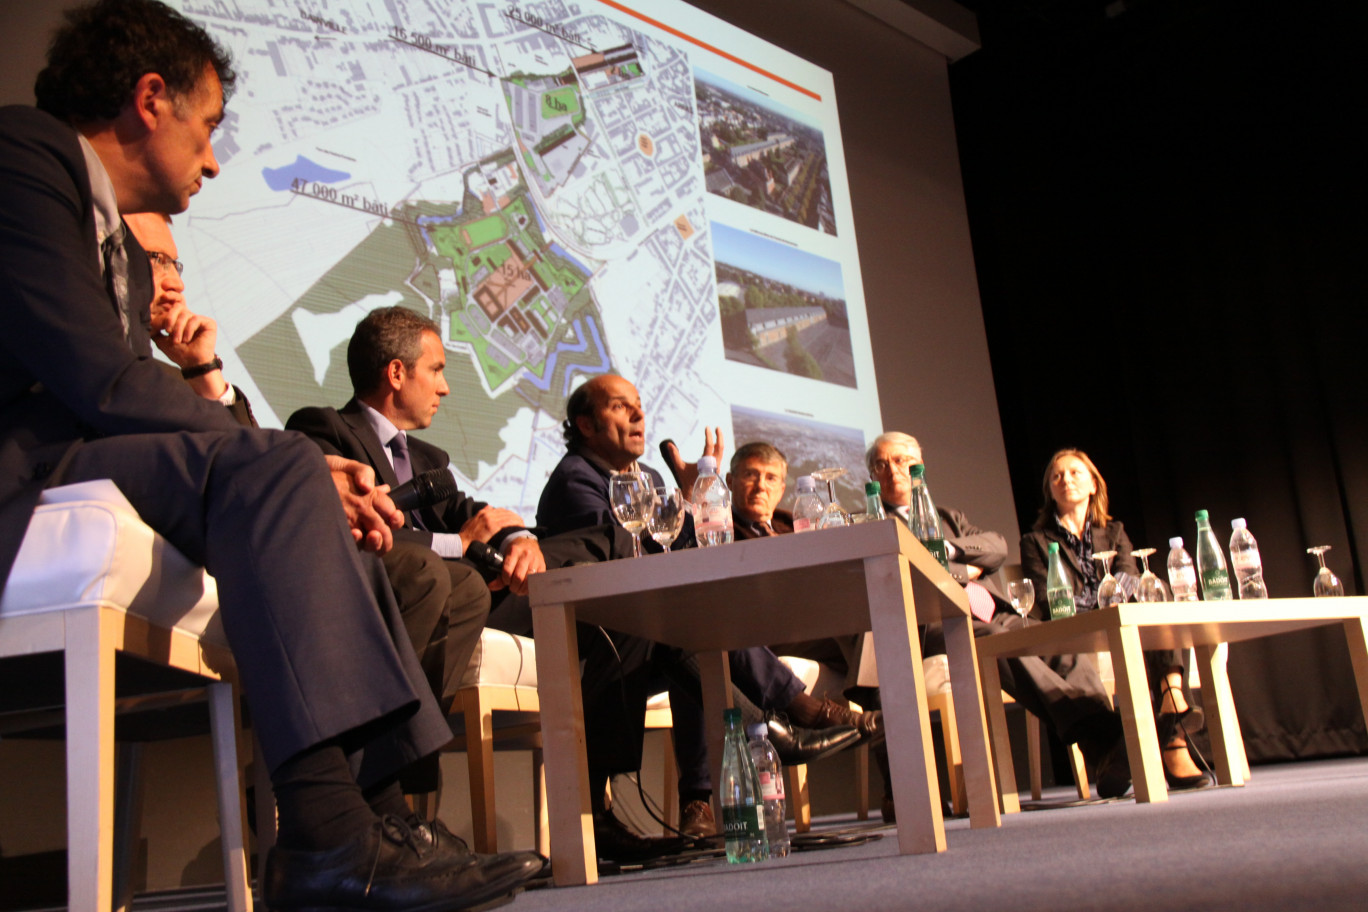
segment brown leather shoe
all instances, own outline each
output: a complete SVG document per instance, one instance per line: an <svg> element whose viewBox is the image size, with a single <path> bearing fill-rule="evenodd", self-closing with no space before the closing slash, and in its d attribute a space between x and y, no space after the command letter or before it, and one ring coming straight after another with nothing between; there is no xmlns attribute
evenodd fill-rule
<svg viewBox="0 0 1368 912"><path fill-rule="evenodd" d="M891 795L885 795L882 800L881 807L881 813L884 823L889 824L896 824L896 812L894 800Z"/></svg>
<svg viewBox="0 0 1368 912"><path fill-rule="evenodd" d="M685 836L696 838L705 838L719 835L710 801L694 800L688 802L681 808L680 819L680 832Z"/></svg>
<svg viewBox="0 0 1368 912"><path fill-rule="evenodd" d="M856 713L846 706L837 703L829 699L823 699L816 712L814 720L809 727L818 728L828 728L836 726L852 726L860 732L860 743L870 743L882 740L884 736L881 711L875 710Z"/></svg>

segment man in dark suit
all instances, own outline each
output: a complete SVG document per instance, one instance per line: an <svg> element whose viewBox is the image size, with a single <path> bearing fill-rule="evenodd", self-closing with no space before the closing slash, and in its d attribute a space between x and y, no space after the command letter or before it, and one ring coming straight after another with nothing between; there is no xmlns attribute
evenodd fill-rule
<svg viewBox="0 0 1368 912"><path fill-rule="evenodd" d="M405 641L380 562L355 547L384 551L400 518L363 466L325 459L299 435L242 427L220 403L203 398L150 359L150 278L146 255L124 228L119 212L179 212L218 167L209 141L235 78L227 56L198 26L154 0L105 0L69 13L34 88L40 110L14 106L0 110L0 420L0 577L7 577L32 510L46 486L111 478L147 523L218 579L222 624L246 690L279 810L279 838L264 875L266 902L277 910L315 907L455 909L504 897L544 865L537 855L476 858L441 829L408 825L395 777L405 764L438 748L450 736Z"/></svg>
<svg viewBox="0 0 1368 912"><path fill-rule="evenodd" d="M487 614L490 626L522 635L532 635L530 612L525 596L530 576L550 567L606 560L631 554L629 537L618 526L597 526L541 539L512 511L489 506L457 491L455 495L408 516L385 563L407 621L405 593L414 587L414 573L428 579L449 574L446 696L467 665ZM347 360L354 397L340 409L310 407L295 412L286 427L304 432L328 454L356 459L372 467L381 481L393 486L425 471L449 467L448 453L409 434L428 427L449 389L443 376L445 353L437 324L413 310L398 306L374 310L359 323L348 345ZM638 638L616 635L611 647L597 628L582 627L580 632L587 745L591 780L606 782L610 773L634 771L640 766L646 698L666 685L659 677L683 659ZM627 831L604 806L594 816L599 855L610 861L636 861L684 847L678 842L644 840ZM490 593L473 567L462 558L474 542L485 542L503 553L502 571L490 583L499 590L492 614ZM430 650L431 624L409 623L418 653Z"/></svg>
<svg viewBox="0 0 1368 912"><path fill-rule="evenodd" d="M1092 662L1084 656L1068 655L1047 658L1027 657L998 660L1003 690L1047 724L1065 745L1078 742L1097 772L1098 790L1104 797L1118 797L1131 785L1119 718ZM997 572L1007 558L1007 546L1003 535L974 526L963 513L937 506L952 574L967 590L974 615L973 626L976 637L1021 627L1023 620L1000 595L987 575ZM865 454L870 477L879 483L886 513L907 523L912 491L910 466L922 463L922 451L915 437L899 432L887 432L876 438ZM944 635L939 622L923 628L923 656L931 656L945 653ZM885 798L886 817L892 810L890 798Z"/></svg>
<svg viewBox="0 0 1368 912"><path fill-rule="evenodd" d="M649 475L654 486L664 486L659 472L638 461L645 451L644 412L637 389L622 377L609 374L592 378L574 391L568 400L564 431L568 452L553 471L539 499L537 524L557 532L612 520L609 486L612 473L635 470ZM768 648L761 647L730 652L730 668L738 704L756 718L766 717L772 738L786 761L807 762L841 749L853 741L850 730L877 731L878 718L860 718L830 701L817 701L805 694L802 683ZM671 689L680 775L681 829L705 834L714 826L709 798L712 792L700 717L684 715L683 708L696 713L696 706ZM697 476L697 466L684 464L674 449L672 471L686 494ZM722 456L722 434L705 434L705 455ZM679 540L686 547L694 543L691 519L687 519ZM804 729L793 729L771 713L781 712Z"/></svg>

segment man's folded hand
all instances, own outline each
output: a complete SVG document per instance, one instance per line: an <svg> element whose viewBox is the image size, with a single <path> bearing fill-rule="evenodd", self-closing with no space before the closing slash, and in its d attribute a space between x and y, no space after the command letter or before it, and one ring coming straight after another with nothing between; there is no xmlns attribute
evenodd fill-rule
<svg viewBox="0 0 1368 912"><path fill-rule="evenodd" d="M336 487L354 539L363 549L382 554L388 551L393 545L392 529L402 527L404 518L389 497L385 486L376 487L373 469L365 464L338 456L328 455L326 459Z"/></svg>

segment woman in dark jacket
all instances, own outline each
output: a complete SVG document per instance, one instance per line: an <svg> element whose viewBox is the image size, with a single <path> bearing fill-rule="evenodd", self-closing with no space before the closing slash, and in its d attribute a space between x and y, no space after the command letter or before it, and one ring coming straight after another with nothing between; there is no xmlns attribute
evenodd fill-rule
<svg viewBox="0 0 1368 912"><path fill-rule="evenodd" d="M1139 575L1131 544L1121 523L1111 519L1106 483L1088 456L1075 448L1058 451L1049 461L1042 484L1042 508L1033 530L1022 538L1020 546L1024 576L1032 580L1038 593L1046 593L1049 543L1058 543L1060 556L1073 581L1076 610L1080 612L1096 609L1101 575L1092 555L1104 551L1116 551L1111 571ZM1207 780L1194 763L1187 749L1186 732L1201 728L1200 711L1189 706L1183 692L1183 656L1179 650L1146 651L1145 656L1149 683L1156 702L1156 723L1167 783L1173 790L1206 786ZM1042 621L1050 617L1042 598L1031 611Z"/></svg>

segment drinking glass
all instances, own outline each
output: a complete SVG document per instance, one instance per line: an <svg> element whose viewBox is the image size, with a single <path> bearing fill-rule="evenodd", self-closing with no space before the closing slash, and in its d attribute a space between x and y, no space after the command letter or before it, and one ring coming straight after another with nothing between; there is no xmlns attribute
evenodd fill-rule
<svg viewBox="0 0 1368 912"><path fill-rule="evenodd" d="M670 550L670 546L681 530L687 504L680 489L676 488L656 487L654 491L654 497L647 523L647 528L652 538L663 547L667 554Z"/></svg>
<svg viewBox="0 0 1368 912"><path fill-rule="evenodd" d="M1014 610L1025 620L1034 604L1035 593L1032 579L1021 579L1008 582L1008 596Z"/></svg>
<svg viewBox="0 0 1368 912"><path fill-rule="evenodd" d="M1313 583L1313 595L1318 597L1344 596L1342 581L1325 565L1324 552L1330 550L1331 546L1326 545L1308 548L1306 553L1315 554L1319 562L1319 568Z"/></svg>
<svg viewBox="0 0 1368 912"><path fill-rule="evenodd" d="M634 557L641 556L640 535L646 526L654 495L649 478L638 473L614 473L610 481L610 497L614 517L623 528L632 535Z"/></svg>
<svg viewBox="0 0 1368 912"><path fill-rule="evenodd" d="M850 516L840 505L834 493L834 481L848 473L844 467L835 466L815 470L811 474L814 479L826 482L828 489L828 504L824 513L818 523L818 528L827 528L852 524Z"/></svg>
<svg viewBox="0 0 1368 912"><path fill-rule="evenodd" d="M1099 608L1109 607L1118 602L1117 591L1117 582L1111 571L1111 563L1116 554L1115 550L1094 552L1093 559L1099 562L1099 566L1104 575L1099 585L1097 600L1097 604Z"/></svg>
<svg viewBox="0 0 1368 912"><path fill-rule="evenodd" d="M1134 555L1140 559L1143 571L1139 581L1136 599L1141 602L1164 602L1172 600L1168 588L1161 578L1151 572L1148 566L1148 557L1156 552L1155 548L1143 548L1134 550Z"/></svg>

